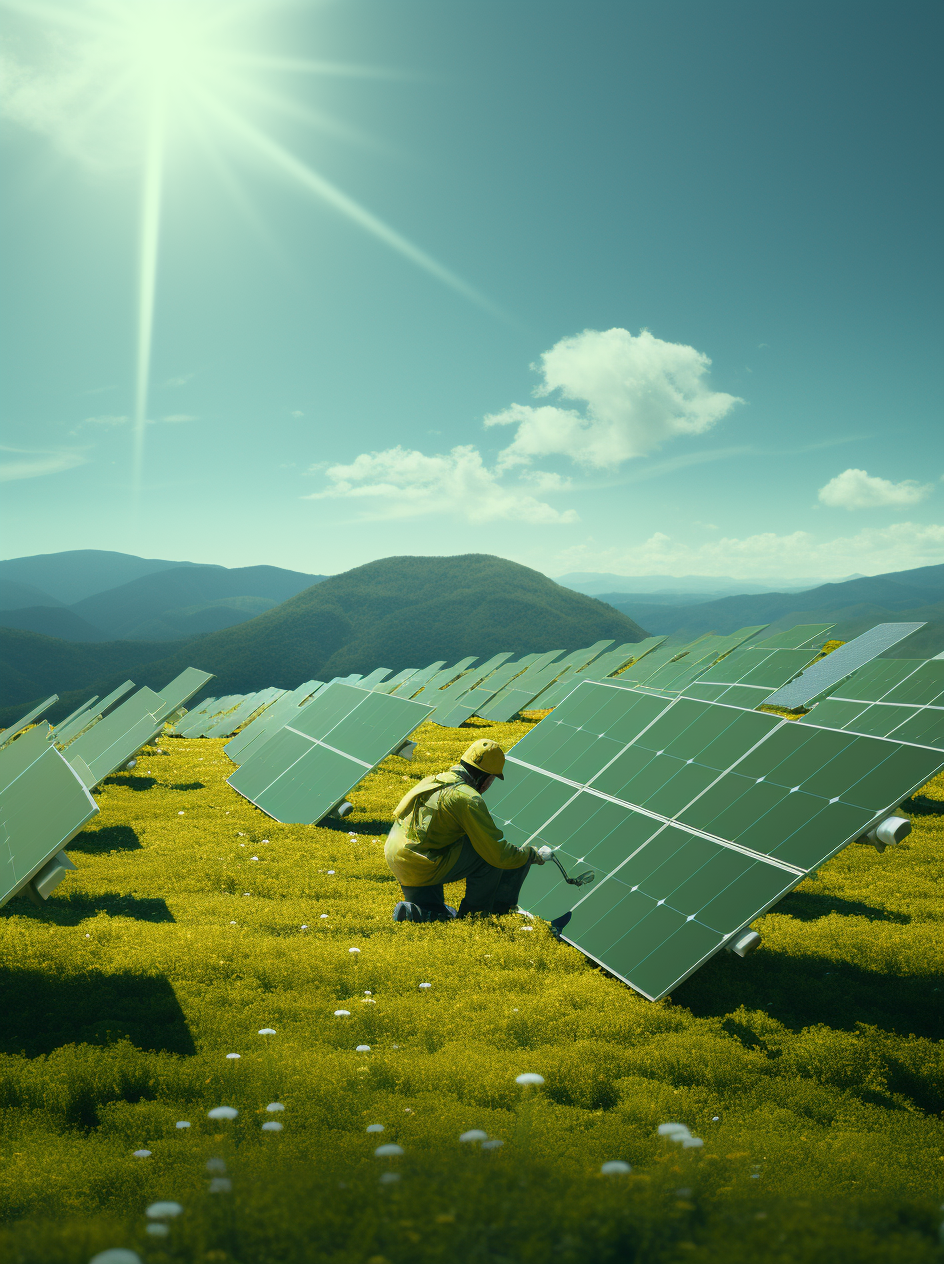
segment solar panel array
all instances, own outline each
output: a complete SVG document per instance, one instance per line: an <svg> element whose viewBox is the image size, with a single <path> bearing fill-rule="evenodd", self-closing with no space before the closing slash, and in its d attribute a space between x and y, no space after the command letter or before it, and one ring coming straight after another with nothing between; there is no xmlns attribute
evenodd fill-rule
<svg viewBox="0 0 944 1264"><path fill-rule="evenodd" d="M924 626L923 622L880 624L841 646L815 663L796 679L785 685L767 699L767 705L790 709L807 708L833 690L854 672L915 631Z"/></svg>
<svg viewBox="0 0 944 1264"><path fill-rule="evenodd" d="M589 863L600 877L582 894L565 883L555 865L531 869L521 892L522 906L551 921L571 912L562 937L652 1000L664 996L825 860L860 836L944 766L944 752L880 738L854 735L727 705L688 698L670 699L608 684L582 683L545 719L516 744L506 762L505 781L491 792L489 808L511 842L552 846L566 869Z"/></svg>
<svg viewBox="0 0 944 1264"><path fill-rule="evenodd" d="M322 687L324 682L311 680L291 691L285 692L230 740L224 748L225 752L234 763L241 764L255 744L265 740L266 733L270 736L285 724L291 722L292 715Z"/></svg>
<svg viewBox="0 0 944 1264"><path fill-rule="evenodd" d="M271 817L283 823L315 824L344 801L346 795L376 764L401 747L415 729L433 710L423 703L370 691L339 682L325 686L286 724L254 751L228 779L230 785Z"/></svg>
<svg viewBox="0 0 944 1264"><path fill-rule="evenodd" d="M646 688L670 694L680 693L710 666L723 656L728 654L763 629L767 625L757 625L743 628L733 633L722 636L711 634L694 643L682 658L667 662L656 671L649 674L641 684Z"/></svg>
<svg viewBox="0 0 944 1264"><path fill-rule="evenodd" d="M944 748L944 660L875 659L858 670L849 681L817 705L799 722L825 726L845 731L893 738L922 745Z"/></svg>

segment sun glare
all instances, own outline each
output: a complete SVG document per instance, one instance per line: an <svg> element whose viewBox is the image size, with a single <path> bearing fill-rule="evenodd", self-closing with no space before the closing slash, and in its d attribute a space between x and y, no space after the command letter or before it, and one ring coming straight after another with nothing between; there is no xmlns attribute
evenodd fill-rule
<svg viewBox="0 0 944 1264"><path fill-rule="evenodd" d="M278 55L265 48L274 13L287 6L270 0L92 0L88 4L53 5L37 0L0 0L0 7L46 37L57 64L55 73L12 59L14 88L7 92L6 114L54 137L62 147L94 167L135 162L141 171L141 190L137 276L137 325L134 412L134 485L140 491L143 475L161 240L161 211L170 152L193 145L209 145L217 165L223 165L223 154L261 161L274 175L330 208L460 295L497 315L502 315L472 287L338 187L279 140L260 116L263 110L289 116L336 137L345 135L344 126L299 99L298 83L312 77L391 78L389 70Z"/></svg>

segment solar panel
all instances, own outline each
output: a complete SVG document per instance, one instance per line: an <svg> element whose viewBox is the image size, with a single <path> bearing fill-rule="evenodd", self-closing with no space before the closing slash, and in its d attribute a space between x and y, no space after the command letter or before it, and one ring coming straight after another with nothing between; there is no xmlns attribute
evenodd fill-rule
<svg viewBox="0 0 944 1264"><path fill-rule="evenodd" d="M231 694L216 699L208 705L189 712L175 725L172 731L179 736L185 737L198 736L202 730L216 718L220 718L237 705L247 695L239 694Z"/></svg>
<svg viewBox="0 0 944 1264"><path fill-rule="evenodd" d="M539 654L517 677L513 677L509 683L496 693L490 701L479 714L484 718L495 721L507 710L507 702L512 690L527 690L531 681L555 661L562 663L560 656L565 652L559 649ZM520 708L520 704L510 713L514 716ZM563 670L561 666L558 671Z"/></svg>
<svg viewBox="0 0 944 1264"><path fill-rule="evenodd" d="M451 708L440 707L432 718L439 724L445 727L459 727L474 714L481 714L483 709L517 676L527 669L538 657L535 653L514 661L504 663L478 685L465 692L453 702Z"/></svg>
<svg viewBox="0 0 944 1264"><path fill-rule="evenodd" d="M228 742L223 750L236 765L244 762L251 748L265 740L266 733L270 736L287 722L290 722L292 715L323 686L323 682L311 680L292 691L285 693L248 724L243 730Z"/></svg>
<svg viewBox="0 0 944 1264"><path fill-rule="evenodd" d="M42 876L44 869L99 810L83 783L57 749L47 742L39 752L0 793L0 907L31 882ZM47 883L42 893L46 894L56 882ZM64 868L69 866L68 858L63 857Z"/></svg>
<svg viewBox="0 0 944 1264"><path fill-rule="evenodd" d="M809 714L800 718L802 722L853 732L882 736L939 748L944 747L944 660L876 659L861 668L833 694L816 704Z"/></svg>
<svg viewBox="0 0 944 1264"><path fill-rule="evenodd" d="M98 701L99 695L94 695L78 707L71 713L53 727L55 732L65 728L75 719L85 712L91 709L94 703Z"/></svg>
<svg viewBox="0 0 944 1264"><path fill-rule="evenodd" d="M30 724L58 699L58 695L53 695L42 703L35 707L8 729L0 731L0 747L4 746L11 741L19 733Z"/></svg>
<svg viewBox="0 0 944 1264"><path fill-rule="evenodd" d="M757 625L740 629L733 633L722 636L712 634L696 643L682 659L668 662L657 671L647 677L644 682L646 688L668 693L680 693L718 659L740 646L768 625Z"/></svg>
<svg viewBox="0 0 944 1264"><path fill-rule="evenodd" d="M342 684L329 684L301 709L296 717L268 740L230 776L228 784L274 819L284 823L315 824L335 808L358 782L383 759L398 749L433 709L423 704Z"/></svg>
<svg viewBox="0 0 944 1264"><path fill-rule="evenodd" d="M162 713L167 705L164 699L147 687L143 687L96 724L75 739L66 749L66 758L90 788L120 768L143 746L159 733L163 726Z"/></svg>
<svg viewBox="0 0 944 1264"><path fill-rule="evenodd" d="M135 686L133 681L128 680L101 700L93 699L81 709L55 727L53 732L56 743L61 748L69 743L92 724L96 723L109 708Z"/></svg>
<svg viewBox="0 0 944 1264"><path fill-rule="evenodd" d="M366 676L361 677L358 683L360 688L372 688L384 680L384 678L389 677L392 669L386 667L382 667L374 670Z"/></svg>
<svg viewBox="0 0 944 1264"><path fill-rule="evenodd" d="M769 648L798 649L807 647L815 641L820 643L825 635L834 625L830 624L800 624L781 632L775 633L761 641L755 641L752 648Z"/></svg>
<svg viewBox="0 0 944 1264"><path fill-rule="evenodd" d="M211 709L221 700L215 697L209 697L202 700L197 706L186 712L178 719L170 723L169 731L172 735L181 736L180 730L185 724L195 721L197 717L202 716L206 717L213 713Z"/></svg>
<svg viewBox="0 0 944 1264"><path fill-rule="evenodd" d="M851 641L846 643L812 665L798 678L783 687L767 699L767 704L788 709L804 708L831 692L856 670L923 626L923 622L882 623Z"/></svg>
<svg viewBox="0 0 944 1264"><path fill-rule="evenodd" d="M164 701L165 705L163 712L164 717L170 716L173 712L182 706L213 678L213 673L208 673L192 667L188 667L159 691L159 695Z"/></svg>
<svg viewBox="0 0 944 1264"><path fill-rule="evenodd" d="M541 696L541 709L552 708L565 698L576 685L586 679L601 680L640 659L663 642L666 637L649 638L641 643L628 643L621 646L616 650L602 654L590 664L581 668L568 668L558 678Z"/></svg>
<svg viewBox="0 0 944 1264"><path fill-rule="evenodd" d="M520 678L514 681L499 705L489 705L487 718L496 723L512 719L519 711L533 707L537 709L544 709L543 694L567 669L578 669L588 666L609 646L613 644L613 640L602 640L593 645L567 654L562 658L550 663L542 670L529 670Z"/></svg>
<svg viewBox="0 0 944 1264"><path fill-rule="evenodd" d="M47 723L42 721L0 750L0 789L4 788L12 783L20 773L39 757L49 746L52 730Z"/></svg>
<svg viewBox="0 0 944 1264"><path fill-rule="evenodd" d="M669 699L609 684L582 683L545 719L512 748L505 765L505 781L490 792L490 809L511 842L553 846L565 868L590 864L599 876L589 889L567 885L554 865L531 868L519 898L530 911L551 920L573 912L562 936L652 1000L667 993L821 863L864 833L944 765L944 752L794 723L770 714L686 698Z"/></svg>
<svg viewBox="0 0 944 1264"><path fill-rule="evenodd" d="M440 723L439 717L448 715L452 711L458 700L486 679L491 677L494 672L511 657L510 651L495 655L484 663L465 672L453 683L438 691L438 694L423 697L427 703L435 705L435 709L430 719Z"/></svg>
<svg viewBox="0 0 944 1264"><path fill-rule="evenodd" d="M283 689L270 688L249 696L224 717L208 725L201 736L208 738L229 737L240 727L259 713L267 708L285 693Z"/></svg>
<svg viewBox="0 0 944 1264"><path fill-rule="evenodd" d="M418 669L412 668L408 668L397 673L382 681L371 686L374 691L388 694L393 692L410 679L418 675ZM442 665L438 663L437 668Z"/></svg>
<svg viewBox="0 0 944 1264"><path fill-rule="evenodd" d="M713 634L707 633L691 642L674 642L666 641L643 657L635 661L619 675L619 681L624 684L640 684L646 681L665 665L682 656L693 652L695 648L710 638Z"/></svg>
<svg viewBox="0 0 944 1264"><path fill-rule="evenodd" d="M816 657L817 651L811 648L801 649L774 649L752 646L737 649L715 663L682 691L685 696L710 701L719 701L751 709L765 702L770 694L796 676Z"/></svg>
<svg viewBox="0 0 944 1264"><path fill-rule="evenodd" d="M441 689L455 680L471 666L476 660L475 655L461 659L453 666L444 668L431 675L425 683L415 692L411 692L412 698L417 698L422 695L424 703L429 703L435 692Z"/></svg>

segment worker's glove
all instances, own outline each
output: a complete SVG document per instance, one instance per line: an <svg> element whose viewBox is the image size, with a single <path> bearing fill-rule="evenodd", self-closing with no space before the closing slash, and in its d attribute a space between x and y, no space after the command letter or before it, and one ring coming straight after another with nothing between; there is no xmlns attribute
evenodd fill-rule
<svg viewBox="0 0 944 1264"><path fill-rule="evenodd" d="M553 856L553 851L551 847L545 845L537 849L533 849L534 853L534 864L543 865Z"/></svg>

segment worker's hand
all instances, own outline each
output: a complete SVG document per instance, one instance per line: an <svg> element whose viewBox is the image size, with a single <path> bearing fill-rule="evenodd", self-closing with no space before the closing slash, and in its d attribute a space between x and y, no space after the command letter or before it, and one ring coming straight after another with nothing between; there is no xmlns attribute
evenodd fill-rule
<svg viewBox="0 0 944 1264"><path fill-rule="evenodd" d="M537 849L532 849L534 852L534 864L543 865L553 856L553 850L549 846L545 845Z"/></svg>

